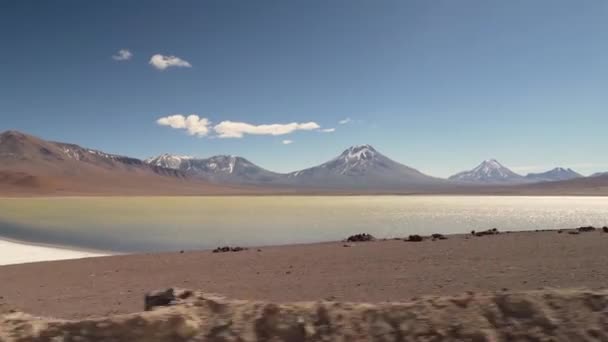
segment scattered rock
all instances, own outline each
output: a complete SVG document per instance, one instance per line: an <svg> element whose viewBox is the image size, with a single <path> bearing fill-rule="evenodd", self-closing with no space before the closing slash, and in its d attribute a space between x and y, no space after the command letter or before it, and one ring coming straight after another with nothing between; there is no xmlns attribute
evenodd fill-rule
<svg viewBox="0 0 608 342"><path fill-rule="evenodd" d="M578 230L580 232L588 232L595 231L596 228L592 226L582 226L584 227L579 227Z"/></svg>
<svg viewBox="0 0 608 342"><path fill-rule="evenodd" d="M225 246L223 247L218 247L211 252L216 253L235 252L245 251L248 248L238 247L233 247Z"/></svg>
<svg viewBox="0 0 608 342"><path fill-rule="evenodd" d="M419 242L423 241L423 237L419 235L410 235L406 241L411 242Z"/></svg>
<svg viewBox="0 0 608 342"><path fill-rule="evenodd" d="M359 233L361 234L356 234L348 237L347 240L347 242L361 242L374 241L375 239L371 234L363 233Z"/></svg>
<svg viewBox="0 0 608 342"><path fill-rule="evenodd" d="M473 235L480 237L480 236L491 235L495 235L499 234L499 231L495 228L491 228L493 229L484 230L486 231L477 232Z"/></svg>
<svg viewBox="0 0 608 342"><path fill-rule="evenodd" d="M438 239L439 240L444 240L448 238L444 236L444 235L436 233L432 234L432 239L434 240Z"/></svg>

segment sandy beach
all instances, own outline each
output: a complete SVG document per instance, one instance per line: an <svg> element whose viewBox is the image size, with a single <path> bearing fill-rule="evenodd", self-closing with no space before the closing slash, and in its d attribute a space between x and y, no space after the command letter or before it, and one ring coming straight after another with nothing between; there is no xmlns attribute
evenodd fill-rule
<svg viewBox="0 0 608 342"><path fill-rule="evenodd" d="M16 310L38 315L67 318L81 318L141 311L143 295L152 290L171 287L192 288L237 299L267 300L276 302L330 300L365 302L405 301L424 295L452 295L466 292L521 291L545 288L603 288L608 277L608 235L600 230L575 235L553 231L510 233L488 236L452 235L446 240L411 242L395 240L354 243L345 247L343 242L255 248L240 252L216 253L209 251L188 251L172 253L128 255L0 266L0 311Z"/></svg>

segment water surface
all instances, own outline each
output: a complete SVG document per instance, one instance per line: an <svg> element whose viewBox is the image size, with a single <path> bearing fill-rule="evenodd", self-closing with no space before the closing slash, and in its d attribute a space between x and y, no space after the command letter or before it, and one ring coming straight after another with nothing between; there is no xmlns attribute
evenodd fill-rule
<svg viewBox="0 0 608 342"><path fill-rule="evenodd" d="M286 196L245 197L132 197L0 198L0 236L28 241L123 252L213 248L219 245L255 246L340 240L353 233L367 232L381 238L405 236L410 234L459 233L496 227L502 230L521 230L577 227L583 225L608 225L608 197L501 197L479 196Z"/></svg>

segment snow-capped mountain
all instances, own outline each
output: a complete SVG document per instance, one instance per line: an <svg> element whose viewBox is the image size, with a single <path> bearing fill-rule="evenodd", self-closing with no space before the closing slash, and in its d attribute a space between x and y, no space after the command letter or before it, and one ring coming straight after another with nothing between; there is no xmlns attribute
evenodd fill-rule
<svg viewBox="0 0 608 342"><path fill-rule="evenodd" d="M283 175L266 170L241 157L226 155L220 155L207 158L196 158L188 156L180 156L164 154L157 157L147 159L146 163L163 167L170 168L182 171L189 175L215 182L220 182L240 184L253 184L257 183L264 184L271 182L283 177Z"/></svg>
<svg viewBox="0 0 608 342"><path fill-rule="evenodd" d="M582 175L569 168L557 167L553 169L542 173L532 173L528 174L525 178L531 180L535 182L547 182L568 180L583 177Z"/></svg>
<svg viewBox="0 0 608 342"><path fill-rule="evenodd" d="M289 183L298 186L309 186L339 188L374 188L407 187L414 189L424 185L432 185L445 183L442 180L425 175L417 170L393 161L380 153L369 145L359 145L348 148L337 157L321 165L288 174Z"/></svg>
<svg viewBox="0 0 608 342"><path fill-rule="evenodd" d="M146 159L144 162L148 164L166 168L179 170L181 165L185 160L190 160L194 157L186 156L179 156L168 154L163 154L159 156Z"/></svg>
<svg viewBox="0 0 608 342"><path fill-rule="evenodd" d="M498 161L494 159L484 161L475 168L469 171L464 171L449 177L449 180L460 182L483 184L494 184L517 183L526 183L526 178L512 171L498 162Z"/></svg>

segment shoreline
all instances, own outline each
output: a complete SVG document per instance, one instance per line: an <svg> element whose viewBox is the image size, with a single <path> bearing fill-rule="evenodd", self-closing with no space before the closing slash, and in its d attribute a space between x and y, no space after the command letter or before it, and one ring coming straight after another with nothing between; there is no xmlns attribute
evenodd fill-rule
<svg viewBox="0 0 608 342"><path fill-rule="evenodd" d="M0 235L0 247L12 247L18 250L19 255L5 255L0 251L0 266L16 265L30 263L41 263L62 260L70 260L95 257L95 258L106 257L134 255L147 255L171 253L198 252L212 252L214 247L199 249L177 249L169 251L127 252L120 252L75 246L23 240L7 237ZM355 241L351 242L347 241L348 236L341 240L332 240L312 242L307 242L283 244L271 244L265 245L245 246L231 245L226 247L242 247L246 250L255 250L265 248L289 248L301 246L316 246L342 244L349 244L390 241L407 241L407 236L395 236L393 237L375 238L371 241ZM552 228L528 230L498 231L502 234L518 234L562 231L566 233L570 231L576 231L578 227L574 228ZM473 237L471 231L457 233L439 234L449 238L468 237ZM23 257L22 255L31 255L32 251L40 253L45 251L50 254L50 258L36 257L29 259ZM426 240L430 240L434 232L427 235L419 235ZM6 259L11 260L22 260L17 262L9 261L7 264ZM602 226L595 229L602 232ZM226 245L218 245L216 248L224 247Z"/></svg>

